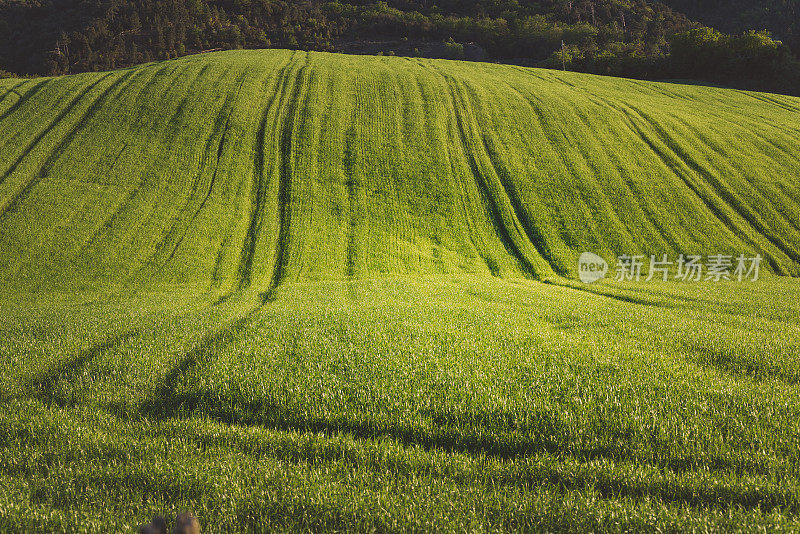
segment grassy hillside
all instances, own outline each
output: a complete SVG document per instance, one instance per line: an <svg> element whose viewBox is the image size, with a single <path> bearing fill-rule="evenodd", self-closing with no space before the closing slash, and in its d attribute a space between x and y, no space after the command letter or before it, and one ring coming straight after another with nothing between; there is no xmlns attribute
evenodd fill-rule
<svg viewBox="0 0 800 534"><path fill-rule="evenodd" d="M608 256L626 253L762 253L775 273L800 274L800 218L798 98L630 81L559 72L453 62L282 52L236 52L194 57L127 70L54 79L6 80L0 86L0 178L0 281L6 290L65 290L189 283L221 295L248 286L264 291L280 282L374 276L384 274L469 272L544 279L556 274L573 276L578 254L586 249Z"/></svg>
<svg viewBox="0 0 800 534"><path fill-rule="evenodd" d="M800 336L797 280L775 274L800 275L800 98L483 64L277 51L210 53L116 72L0 82L0 403L0 531L124 532L156 513L195 510L207 531L456 531L793 530L800 528ZM767 272L757 283L576 283L576 260L583 250L602 254L761 253Z"/></svg>

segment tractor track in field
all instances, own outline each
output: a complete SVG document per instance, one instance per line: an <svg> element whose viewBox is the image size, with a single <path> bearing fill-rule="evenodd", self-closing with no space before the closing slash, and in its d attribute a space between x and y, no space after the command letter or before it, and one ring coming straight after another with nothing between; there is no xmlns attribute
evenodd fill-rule
<svg viewBox="0 0 800 534"><path fill-rule="evenodd" d="M477 231L474 217L465 200L468 194L463 185L462 181L454 178L458 176L457 168L453 151L448 142L447 150L442 152L452 172L452 176L448 174L446 178L451 189L457 193L456 197L463 216L466 237L472 247L473 257L478 257L490 271L491 275L497 277L499 273L495 263L484 250L483 244L479 245L476 240ZM424 102L428 100L438 102L444 107L451 103L448 99L450 95L444 96L436 92L426 91L420 77L415 77L418 90L423 102L423 110L427 111ZM429 64L418 59L408 59L418 67L432 73L437 77L442 78L441 74L432 68ZM449 123L444 128L449 129Z"/></svg>
<svg viewBox="0 0 800 534"><path fill-rule="evenodd" d="M45 79L35 83L26 90L24 94L20 94L17 90L22 84L17 85L4 95L4 98L13 91L18 95L18 99L6 110L0 115L0 123L12 114L28 100L39 92L47 84L53 80L51 79Z"/></svg>
<svg viewBox="0 0 800 534"><path fill-rule="evenodd" d="M537 252L557 274L564 276L565 272L560 266L549 250L545 239L531 220L524 206L524 201L518 192L511 178L511 174L503 162L494 145L494 141L484 134L482 138L484 148L498 176L503 192L508 199L517 218L523 229L526 236Z"/></svg>
<svg viewBox="0 0 800 534"><path fill-rule="evenodd" d="M102 105L116 89L122 87L125 82L129 83L133 77L142 71L131 70L113 82L97 96L74 126L56 146L35 175L18 191L14 194L5 206L0 206L0 222L4 219L18 207L27 197L35 186L46 177L53 165L74 140L77 134L95 114ZM7 173L0 182L4 182L13 170L33 148L61 119L56 119L46 131L39 135ZM79 99L83 98L86 92L75 98L62 113L61 117L65 116ZM89 91L112 74L107 74L90 86Z"/></svg>
<svg viewBox="0 0 800 534"><path fill-rule="evenodd" d="M122 147L117 154L109 167L109 171L113 170L119 161L122 155L129 145L129 141L124 141Z"/></svg>
<svg viewBox="0 0 800 534"><path fill-rule="evenodd" d="M299 67L295 74L291 71L296 54L292 56L292 60L282 72L279 90L266 110L260 126L257 144L256 171L257 178L256 193L253 197L253 206L250 225L247 232L239 270L240 276L239 291L244 290L252 284L253 265L258 241L263 225L266 183L264 183L265 163L263 148L266 137L266 127L271 109L275 109L274 124L279 125L277 144L273 149L277 159L274 175L277 181L276 216L276 232L274 252L273 270L268 286L261 294L262 300L266 302L274 298L274 292L283 279L288 258L288 250L291 228L292 192L292 167L293 133L297 126L300 100L304 100L306 74L310 67L310 56L305 52L305 64Z"/></svg>
<svg viewBox="0 0 800 534"><path fill-rule="evenodd" d="M122 202L112 215L101 224L97 226L90 236L86 238L74 254L74 257L80 257L83 252L94 244L98 238L102 235L104 230L110 227L113 223L120 215L120 211L132 201L136 197L143 182L141 180L139 185L126 195L126 199ZM151 69L145 69L146 72L151 74L150 78L139 92L139 96L143 94L147 95L149 90L155 87L158 81L159 75L167 71L171 73L179 69L169 65L158 67L154 72L150 73ZM114 167L129 144L126 140L116 157L110 168ZM187 71L188 67L185 67L181 72ZM207 66L201 70L206 71ZM86 91L82 93L85 95Z"/></svg>
<svg viewBox="0 0 800 534"><path fill-rule="evenodd" d="M253 151L254 155L253 166L253 173L254 179L249 181L250 185L251 209L248 232L255 231L254 222L260 231L261 212L265 186L264 175L266 168L264 146L269 115L282 90L283 85L286 81L286 76L291 67L295 56L294 52L278 71L274 84L263 83L263 86L272 96L264 107L254 139ZM221 281L221 272L224 259L229 243L233 239L238 218L234 214L227 225L215 257L214 265L211 272L211 284L212 288L219 285ZM239 290L245 288L242 284L243 274L243 253L240 252L239 263L236 268L237 285ZM249 251L251 246L255 247L256 243L247 240L257 238L257 232L253 234L248 233L245 237L245 248ZM240 198L246 180L238 180L236 199ZM230 297L235 290L231 290L224 294L216 301L218 305ZM238 214L239 206L238 202L236 211Z"/></svg>
<svg viewBox="0 0 800 534"><path fill-rule="evenodd" d="M483 171L475 153L480 148L470 143L472 128L466 124L469 120L470 124L475 120L465 116L465 111L468 107L468 98L459 87L459 82L449 75L444 75L450 90L461 145L468 160L469 166L485 207L497 234L509 255L516 259L525 274L534 279L544 278L543 274L515 241L503 215L502 199L496 198L492 193L492 188L488 178ZM510 212L511 223L519 236L532 246L544 262L544 258L529 239L524 231L520 232L521 224L512 206L506 206ZM511 204L507 192L503 190L502 195L507 203ZM491 171L498 174L493 162L488 162L492 167ZM498 187L503 188L498 176ZM484 145L482 139L480 145Z"/></svg>
<svg viewBox="0 0 800 534"><path fill-rule="evenodd" d="M558 150L559 140L553 131L557 129L566 142L571 143L561 126L556 124L544 113L545 103L533 95L529 96L524 94L511 84L507 83L508 87L518 94L531 110L544 136L564 171L574 176L582 176L575 163L563 150ZM660 232L657 237L664 239L665 243L676 246L674 238L670 236L663 224L646 209L641 200L642 195L634 189L633 185L621 175L620 177L624 184L635 207L642 219L647 221ZM629 237L629 242L633 243L637 241L628 231L614 204L597 185L594 194L602 195L607 205L605 211L608 216L616 221L616 228L625 229L621 232ZM587 205L592 205L591 194L587 195L582 186L578 188L582 202ZM602 243L603 238L602 233L596 228L592 226L592 235ZM591 167L591 163L586 161L587 165Z"/></svg>
<svg viewBox="0 0 800 534"><path fill-rule="evenodd" d="M54 403L61 407L74 404L74 400L62 396L57 390L58 384L66 380L72 383L84 372L87 366L101 355L115 350L130 340L134 339L148 330L146 326L138 326L117 334L113 334L83 350L52 368L47 370L38 377L28 382L26 389L33 396L47 403ZM244 316L229 322L202 338L194 348L187 352L180 364L167 375L166 386L174 386L178 377L188 371L190 360L193 365L199 363L197 356L203 353L224 339L228 341L232 332L241 333L252 323L253 315L263 308L263 303L250 309ZM169 323L186 318L199 311L197 307L189 306L182 311L164 321L157 321L157 325ZM166 388L162 385L162 391Z"/></svg>
<svg viewBox="0 0 800 534"><path fill-rule="evenodd" d="M267 302L290 283L307 278L363 278L375 273L458 272L540 280L574 275L578 248L605 254L624 247L635 253L696 253L699 247L764 255L764 269L782 274L800 274L800 193L794 181L800 159L792 150L796 101L769 97L686 89L693 104L667 95L668 85L574 77L563 73L413 60L347 60L287 51L272 55L179 60L115 72L0 85L2 125L8 129L0 171L0 237L4 246L21 250L2 262L8 280L29 288L46 288L75 279L86 286L110 282L135 288L155 284L206 284L217 295L259 291ZM765 128L748 135L764 116Z"/></svg>
<svg viewBox="0 0 800 534"><path fill-rule="evenodd" d="M7 105L6 111L0 112L0 113L4 118L7 113L13 113L15 110L14 106L22 101L24 96L19 91L20 88L24 86L29 82L26 80L14 85L13 85L0 96L0 106L4 106L6 99L11 97L11 95L16 95L17 99L12 103ZM43 81L38 84L43 84L46 82Z"/></svg>
<svg viewBox="0 0 800 534"><path fill-rule="evenodd" d="M492 276L497 277L501 276L499 266L483 240L476 237L480 235L477 225L475 214L469 205L467 200L470 196L468 189L459 178L460 174L457 162L458 155L463 155L467 159L466 149L462 138L461 153L457 155L452 147L448 146L448 158L453 174L456 179L451 182L456 182L459 193L459 201L462 208L466 223L468 237L476 252L489 270ZM457 139L461 139L460 125L456 123L455 112L449 118L455 126ZM451 91L448 95L448 100L443 105L456 105ZM484 201L481 197L481 191L478 187L479 203L485 207ZM446 79L444 84L449 85ZM475 179L473 174L473 184Z"/></svg>
<svg viewBox="0 0 800 534"><path fill-rule="evenodd" d="M229 131L231 118L241 95L241 91L248 73L246 70L238 79L239 84L237 90L229 93L220 111L219 116L214 128L214 133L218 132L221 127L221 134L216 148L213 172L199 204L183 226L182 231L177 229L177 219L170 231L171 235L180 231L180 236L170 251L162 267L171 262L190 231L192 224L200 214L210 198L218 177L221 159ZM214 135L213 133L207 141L202 161L194 182L184 210L188 211L191 200L199 190L201 174L208 156L208 151L213 149L213 141ZM170 236L166 236L164 243L168 242ZM225 122L220 126L222 118Z"/></svg>
<svg viewBox="0 0 800 534"><path fill-rule="evenodd" d="M278 188L277 233L275 252L274 268L268 288L261 294L264 302L273 300L275 290L283 280L285 276L285 270L289 260L289 242L291 234L292 212L292 168L294 143L293 139L295 130L300 125L299 112L306 104L305 99L308 94L307 72L310 68L310 54L306 52L306 63L298 71L280 132L280 155Z"/></svg>
<svg viewBox="0 0 800 534"><path fill-rule="evenodd" d="M579 166L565 151L558 149L560 140L572 145L572 142L564 131L562 126L549 117L545 112L547 105L535 95L525 95L516 87L507 81L505 85L516 94L525 104L532 114L552 152L554 160L566 175L582 176ZM587 206L592 206L594 211L603 211L616 229L624 229L621 233L626 234L632 244L636 241L628 231L614 204L608 197L597 182L593 181L595 188L590 194L585 191L583 183L579 183L574 189L578 194L581 202ZM647 220L657 228L657 223L642 205L637 197L630 189L630 184L625 183L627 189L635 203L642 218ZM602 231L592 223L591 230L591 235L594 240L601 243L605 241ZM587 169L596 170L592 162L583 156L583 161ZM556 131L560 133L561 139L559 139ZM556 264L550 263L555 268ZM588 179L594 179L589 175Z"/></svg>
<svg viewBox="0 0 800 534"><path fill-rule="evenodd" d="M682 118L676 117L675 119L694 135L702 144L729 164L731 169L744 178L743 185L747 187L750 193L762 203L771 206L774 211L772 215L778 215L795 234L795 238L800 240L800 235L796 234L800 231L800 217L791 217L776 206L780 205L793 204L792 200L774 189L768 188L760 189L752 185L748 177L729 155L725 153L720 145L699 129ZM764 158L779 164L771 155L764 154ZM714 185L717 190L723 189L718 180ZM640 115L645 116L641 110L634 108ZM652 123L655 120L648 116L648 120ZM800 162L797 156L792 156L796 161Z"/></svg>
<svg viewBox="0 0 800 534"><path fill-rule="evenodd" d="M223 281L221 273L226 253L231 240L234 238L235 229L239 219L238 215L240 211L241 202L237 201L232 215L230 216L217 250L215 256L214 264L211 271L210 280L211 288L219 287ZM245 185L248 181L240 179L236 181L237 187L235 196L236 200L242 198ZM231 296L232 292L229 292L220 297L218 303L222 302Z"/></svg>
<svg viewBox="0 0 800 534"><path fill-rule="evenodd" d="M463 134L457 121L457 112L453 109L453 112L447 115L448 122L446 128L455 130L455 140L460 143L461 152L455 151L451 143L447 143L447 159L455 179L448 178L452 187L458 191L459 203L462 209L468 238L475 252L480 258L493 277L500 277L501 273L497 261L492 255L483 239L478 239L481 234L477 227L478 223L477 219L488 223L493 228L492 224L483 217L476 217L474 212L469 205L470 194L463 181L457 178L461 175L457 161L459 156L463 156L469 166L468 152L464 143ZM426 92L420 81L417 82L421 95L431 94L431 97L437 99L445 109L456 108L457 104L455 100L453 90L449 76L433 66L430 62L415 58L415 63L443 81L446 92L433 94ZM481 195L481 190L476 186L479 197L477 202L486 210L486 204ZM476 179L473 173L473 184Z"/></svg>
<svg viewBox="0 0 800 534"><path fill-rule="evenodd" d="M219 133L221 120L224 115L225 107L229 104L230 94L225 100L218 116L205 143L204 149L201 153L200 161L185 201L174 217L168 230L164 233L147 260L142 261L141 265L137 271L137 275L149 266L154 264L155 268L164 266L168 261L158 262L159 255L164 253L167 245L179 230L179 226L190 209L191 204L198 191L200 182L205 169L209 154L213 149L215 135ZM193 96L191 90L187 90L186 94L181 98L167 124L166 131L177 132L185 113L185 107ZM206 65L193 78L189 84L189 88L199 81L204 79L204 75L210 66ZM215 79L214 83L225 82L232 68L228 67ZM187 232L191 219L184 226ZM174 247L171 251L174 255ZM155 79L151 82L155 83Z"/></svg>
<svg viewBox="0 0 800 534"><path fill-rule="evenodd" d="M620 181L625 187L627 203L613 202L608 196L603 193L604 198L611 204L611 211L619 225L616 232L626 234L632 244L638 240L629 232L623 221L624 217L618 210L623 206L629 206L638 211L640 217L649 223L655 231L650 237L656 240L661 239L666 246L676 252L681 249L680 241L669 224L661 218L643 201L648 196L621 159L617 150L608 150L603 152L611 165L618 173ZM592 130L591 122L587 114L579 109L574 112L586 127L588 132ZM592 165L594 172L599 174L599 170ZM591 99L592 104L598 105L595 100ZM601 188L595 180L596 188ZM644 236L639 236L640 241Z"/></svg>
<svg viewBox="0 0 800 534"><path fill-rule="evenodd" d="M147 205L148 199L155 199L161 191L157 186L148 191L142 187L149 183L157 185L160 178L147 167L143 172L139 171L140 178L137 184L129 193L124 200L104 223L97 227L92 237L92 241L109 229L118 220L128 216L127 207L136 206L135 199ZM179 77L189 77L187 73L192 69L190 63L182 66L177 65L170 69L168 65L156 69L150 78L137 93L136 99L149 98L164 86L158 85L162 82L169 84L170 80ZM162 142L165 147L171 145L178 135L180 126L185 116L185 107L191 96L191 89L178 102L174 109L168 120L163 123L167 126L161 130L168 133ZM128 275L128 282L138 276L147 266L151 265L160 250L157 249L145 259L137 259L138 265L132 267L133 273ZM148 204L152 207L147 215L136 220L134 233L141 230L143 226L157 214L159 207L157 199ZM195 86L209 69L207 65L192 75L188 82L189 89ZM160 91L158 101L163 102L170 97L169 89ZM89 242L83 249L88 248Z"/></svg>
<svg viewBox="0 0 800 534"><path fill-rule="evenodd" d="M135 328L125 332L110 336L103 340L80 352L76 355L59 364L54 368L48 370L39 377L29 382L26 387L33 395L46 403L54 403L59 406L63 407L75 402L60 395L57 391L58 384L65 380L75 382L88 364L101 354L112 350L138 335L143 329Z"/></svg>
<svg viewBox="0 0 800 534"><path fill-rule="evenodd" d="M360 176L359 163L359 152L358 148L359 136L357 132L358 118L358 110L361 103L359 97L360 92L356 83L354 89L354 99L348 125L344 135L343 159L342 163L347 193L348 217L347 238L345 262L345 275L348 280L348 295L351 299L355 299L355 289L351 281L357 275L358 245L357 235L358 231L359 189L365 188Z"/></svg>
<svg viewBox="0 0 800 534"><path fill-rule="evenodd" d="M800 107L795 107L790 105L776 97L770 97L763 94L734 89L735 92L753 99L772 105L776 106L786 111L793 113L800 113Z"/></svg>
<svg viewBox="0 0 800 534"><path fill-rule="evenodd" d="M763 123L775 130L780 131L785 136L791 139L792 142L800 144L800 128L792 128L774 121L767 119L763 119ZM800 161L800 155L790 149L782 147L781 150L795 161ZM774 143L774 141L765 136L760 132L755 129L752 129L747 132L760 137L763 141Z"/></svg>
<svg viewBox="0 0 800 534"><path fill-rule="evenodd" d="M800 263L800 253L793 250L771 235L754 214L744 207L744 203L732 194L720 190L721 186L716 178L682 150L672 138L656 121L642 114L635 108L628 109L608 103L610 106L626 115L632 128L668 168L672 170L707 208L735 237L745 240L762 253L772 269L779 274L788 274L776 257L750 236L748 232L728 214L724 208L728 208L748 226L787 257L796 263ZM682 163L707 183L711 190L707 192L674 165L675 161ZM655 131L658 138L669 152L658 146L648 134L636 124L635 116L639 117Z"/></svg>
<svg viewBox="0 0 800 534"><path fill-rule="evenodd" d="M770 266L778 272L784 271L778 261L772 254L750 237L730 215L713 202L705 192L679 169L675 165L675 154L668 153L654 142L647 133L632 121L629 121L633 129L659 159L679 177L686 186L706 208L735 238L746 241L757 250L764 254ZM678 161L682 161L678 156Z"/></svg>
<svg viewBox="0 0 800 534"><path fill-rule="evenodd" d="M711 215L720 222L723 226L734 238L746 241L757 250L764 253L767 260L774 269L778 267L778 261L746 233L724 210L718 206L702 191L701 186L688 177L676 162L683 165L690 170L694 170L689 161L688 155L673 150L674 141L664 132L669 139L664 139L659 131L664 131L659 125L644 117L636 110L622 104L617 104L603 97L598 103L614 110L624 117L626 123L631 130L665 166L706 208ZM637 123L636 117L656 130L656 137L665 145L666 150L662 149ZM723 201L723 206L730 207Z"/></svg>
<svg viewBox="0 0 800 534"><path fill-rule="evenodd" d="M17 89L19 86L24 84L24 82L12 86L0 95L0 104L2 104L5 99L9 95L13 93L18 95L19 96Z"/></svg>
<svg viewBox="0 0 800 534"><path fill-rule="evenodd" d="M146 400L140 405L140 410L143 415L157 419L165 419L177 417L183 413L194 411L202 400L201 396L179 392L180 378L189 376L192 370L212 361L215 352L223 347L228 346L241 336L253 323L256 319L256 315L266 304L262 302L247 311L244 315L229 321L212 332L203 336L192 349L185 353L178 363L168 372L154 397Z"/></svg>
<svg viewBox="0 0 800 534"><path fill-rule="evenodd" d="M348 211L349 219L347 240L346 261L346 276L351 279L355 275L356 249L356 237L357 221L355 214L358 202L357 195L357 188L361 185L358 181L356 176L357 152L355 146L355 140L356 136L354 123L351 118L351 123L345 135L344 162L345 175L347 179L346 184L348 195Z"/></svg>
<svg viewBox="0 0 800 534"><path fill-rule="evenodd" d="M800 163L800 154L788 147L780 144L775 140L764 134L756 127L745 128L743 125L734 125L744 129L748 135L759 140L781 154L781 157L790 159L797 163ZM778 124L764 119L764 123L771 128L780 132L786 137L790 138L795 143L800 144L800 137L796 131L790 131ZM776 163L780 165L781 161L771 157Z"/></svg>
<svg viewBox="0 0 800 534"><path fill-rule="evenodd" d="M659 138L674 154L682 162L689 168L708 182L715 194L721 197L722 201L741 217L755 232L763 237L795 263L800 263L800 252L770 236L770 233L758 219L735 194L726 191L715 177L684 152L658 122L632 106L618 105L605 98L598 101L590 95L591 99L599 105L608 106L624 115L630 123L633 123L632 111L655 130ZM681 172L677 172L670 161L670 157L662 152L658 148L640 128L633 124L632 129L668 167L673 168L673 172L707 208L734 236L747 241L766 256L771 268L778 269L779 261L738 229L738 225L707 197L697 185L692 183ZM661 236L665 238L669 235L655 220L648 216L655 227L660 229ZM781 214L790 226L796 228L795 224L787 218L785 214ZM775 104L769 99L765 100L759 99L765 102Z"/></svg>
<svg viewBox="0 0 800 534"><path fill-rule="evenodd" d="M0 186L4 183L18 167L21 163L48 134L60 123L85 96L89 92L112 74L108 73L94 82L85 87L83 91L68 102L64 107L49 124L32 139L17 157L11 165L0 177Z"/></svg>
<svg viewBox="0 0 800 534"><path fill-rule="evenodd" d="M647 241L651 243L661 241L660 246L666 245L663 250L670 248L675 251L680 250L679 240L674 234L673 229L653 211L646 201L648 196L628 170L616 150L607 150L606 154L613 168L618 172L620 181L624 186L628 204L615 202L602 193L611 207L607 212L612 213L619 226L617 231L628 235L630 243L635 243L639 246L646 246ZM642 220L649 224L653 231L649 232L647 236L639 236L635 238L628 230L624 222L626 214L620 214L619 208L631 207ZM574 113L587 126L587 131L591 131L590 121L585 113L576 108ZM588 100L596 105L600 105L591 95ZM537 110L540 120L544 121L544 114ZM600 185L595 181L593 185L600 191ZM598 173L597 169L592 166L593 172ZM544 122L540 121L545 132Z"/></svg>
<svg viewBox="0 0 800 534"><path fill-rule="evenodd" d="M284 99L290 98L289 94L294 92L293 87L298 81L298 75L292 73L297 53L293 53L288 62L281 70L269 103L265 107L260 122L255 141L255 154L254 181L251 190L251 209L250 220L239 262L238 273L239 280L238 289L243 290L251 286L255 258L259 237L262 232L269 183L272 179L265 177L267 166L267 158L265 150L265 146L267 139L267 128L272 117L276 126L282 119L282 109L286 106ZM279 146L271 148L281 152L282 136L278 141ZM279 240L281 230L279 213L279 224L278 228ZM278 188L279 199L281 187L279 183ZM276 262L280 257L276 256ZM275 210L280 212L279 208Z"/></svg>
<svg viewBox="0 0 800 534"><path fill-rule="evenodd" d="M113 212L110 216L97 226L91 236L84 240L83 244L76 254L78 258L89 248L109 229L125 214L127 209L137 197L141 195L141 189L147 178L141 178L137 185L133 186L124 199ZM154 72L151 78L143 87L138 95L146 95L150 89L156 89L161 74L169 70L171 74L175 69L170 69L166 66L158 69ZM176 110L170 118L167 124L171 126L179 124L179 120L181 116L183 107L189 99L189 93L180 102ZM200 80L200 74L206 71L206 66L191 80L190 87ZM118 155L113 167L121 156L125 149L123 148ZM176 132L176 128L166 128L165 131L172 132ZM167 140L170 141L174 138L174 134ZM182 72L188 70L187 66Z"/></svg>
<svg viewBox="0 0 800 534"><path fill-rule="evenodd" d="M357 273L356 265L358 257L358 218L359 204L358 192L363 185L358 176L358 158L356 126L356 103L353 110L348 128L345 134L344 157L343 166L346 179L346 185L348 200L348 220L345 268L345 274L347 278L347 295L350 300L357 300L357 292L353 280Z"/></svg>
<svg viewBox="0 0 800 534"><path fill-rule="evenodd" d="M702 177L712 188L713 192L737 213L758 233L773 244L776 248L796 263L800 265L800 252L789 244L775 237L775 233L764 224L759 215L752 210L736 193L725 187L716 176L688 155L660 124L650 116L633 106L628 106L653 127L664 143L694 171L697 175ZM755 193L764 200L760 193Z"/></svg>
<svg viewBox="0 0 800 534"><path fill-rule="evenodd" d="M664 299L658 300L650 300L640 297L614 293L613 289L607 290L602 286L588 286L566 279L550 279L541 281L542 283L570 290L582 292L591 294L595 296L602 297L625 303L647 306L670 307L675 307Z"/></svg>

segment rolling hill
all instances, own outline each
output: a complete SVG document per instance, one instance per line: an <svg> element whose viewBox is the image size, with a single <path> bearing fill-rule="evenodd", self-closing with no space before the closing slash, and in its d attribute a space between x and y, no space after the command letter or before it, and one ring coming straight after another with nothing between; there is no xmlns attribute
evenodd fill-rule
<svg viewBox="0 0 800 534"><path fill-rule="evenodd" d="M53 79L7 80L0 85L0 124L4 133L0 150L0 280L6 290L62 290L190 284L224 295L248 286L264 291L284 281L335 279L409 273L481 273L543 280L559 275L575 278L578 254L587 250L610 258L618 254L761 253L776 274L800 274L800 218L798 98L642 82L551 71L451 62L290 52L235 52L198 56L126 70Z"/></svg>
<svg viewBox="0 0 800 534"><path fill-rule="evenodd" d="M207 531L468 531L795 530L800 527L800 313L795 276L800 275L800 99L769 94L478 63L283 51L232 51L193 56L116 71L0 82L0 403L0 531L126 532L156 514L194 510ZM612 261L619 254L760 254L766 262L758 282L577 282L577 259L586 250Z"/></svg>

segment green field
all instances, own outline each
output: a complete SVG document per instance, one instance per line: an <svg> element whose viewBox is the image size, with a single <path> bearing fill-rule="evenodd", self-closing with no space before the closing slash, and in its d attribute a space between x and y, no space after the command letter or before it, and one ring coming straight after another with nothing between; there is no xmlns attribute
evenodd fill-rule
<svg viewBox="0 0 800 534"><path fill-rule="evenodd" d="M0 81L0 366L0 531L127 531L157 513L193 510L207 531L685 531L800 530L800 298L800 131L800 98L476 63L281 51L235 51L194 56L108 73ZM602 282L587 287L576 281L578 256L588 250L612 260L619 254L761 254L765 262L758 282Z"/></svg>

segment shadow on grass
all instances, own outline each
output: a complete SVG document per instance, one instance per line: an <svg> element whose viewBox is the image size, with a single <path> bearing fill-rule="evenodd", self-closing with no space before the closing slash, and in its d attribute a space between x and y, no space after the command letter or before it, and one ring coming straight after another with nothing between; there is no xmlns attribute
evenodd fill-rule
<svg viewBox="0 0 800 534"><path fill-rule="evenodd" d="M166 376L163 384L159 389L155 398L144 402L141 409L142 413L157 419L161 419L175 417L179 414L196 409L198 403L189 396L181 394L177 391L182 377L190 375L191 371L195 368L209 362L213 357L213 349L230 344L250 326L254 319L254 313L262 307L258 306L243 316L229 323L202 339L196 347L188 352Z"/></svg>
<svg viewBox="0 0 800 534"><path fill-rule="evenodd" d="M28 382L26 388L34 398L37 398L46 404L54 404L63 407L74 404L74 398L69 398L64 392L59 391L58 384L62 382L74 383L89 363L103 353L112 350L129 339L139 334L140 329L135 329L109 338L92 346L52 368L47 370L38 377Z"/></svg>
<svg viewBox="0 0 800 534"><path fill-rule="evenodd" d="M657 499L661 502L721 510L739 507L750 509L800 511L800 502L792 491L766 483L755 486L724 480L724 473L737 467L730 462L709 460L699 466L696 459L672 459L669 466L658 466L625 454L612 446L599 446L579 452L571 451L554 436L563 435L563 424L555 418L545 418L535 437L515 436L510 432L492 432L487 428L466 429L443 425L434 431L424 428L349 419L345 416L331 419L313 418L293 413L285 406L268 402L232 403L226 407L214 402L210 393L187 393L163 389L161 398L153 399L142 408L141 415L158 420L200 417L231 425L256 426L272 430L319 434L323 436L347 435L357 440L389 439L405 447L419 446L428 451L441 451L467 454L476 458L489 457L502 461L519 461L544 454L553 462L535 463L529 467L521 463L522 468L492 480L501 486L530 487L552 484L565 491L584 490L595 491L604 499L630 498L637 500ZM319 462L318 451L299 448L280 449L270 449L270 454L292 462ZM346 447L333 452L334 459L341 460L340 454L350 458L355 466L367 461L367 466L377 471L385 469L380 456L367 460L354 449ZM639 463L649 471L657 468L658 475L650 478L639 473L631 474L627 467L618 468L617 464ZM710 471L719 473L708 483L704 480ZM574 465L569 459L592 463ZM436 476L450 477L445 471Z"/></svg>
<svg viewBox="0 0 800 534"><path fill-rule="evenodd" d="M713 367L724 373L737 377L751 378L758 381L769 380L778 380L789 386L795 386L800 384L800 368L787 368L776 362L756 358L732 349L727 350L713 349L702 346L693 346L687 343L686 355L701 365Z"/></svg>
<svg viewBox="0 0 800 534"><path fill-rule="evenodd" d="M142 418L153 421L208 419L227 425L332 436L341 435L364 441L387 439L405 447L419 447L425 450L467 454L479 460L486 457L502 461L520 461L523 469L503 482L514 487L552 484L567 490L591 489L606 499L629 498L639 500L657 499L666 503L722 510L740 507L751 509L800 511L798 496L784 486L766 481L776 473L770 466L735 457L684 454L679 450L658 452L664 443L649 448L652 453L621 447L613 435L582 444L574 429L555 415L542 410L532 425L520 426L506 414L492 415L464 425L448 413L428 413L430 425L415 421L393 421L376 418L369 413L355 414L340 412L325 416L304 413L274 399L261 399L245 402L204 388L196 377L196 371L211 362L217 353L238 339L251 325L256 307L246 315L228 324L207 337L176 364L154 395L136 408L120 406L109 407L120 418ZM300 450L279 450L270 453L285 456L294 461L317 461ZM739 481L734 472L762 476L763 484L754 485ZM553 461L527 466L524 460L541 455L551 457ZM637 469L637 464L657 474L650 479ZM354 462L366 461L360 455ZM376 463L375 470L386 467ZM598 437L604 436L601 427ZM353 451L341 450L346 455Z"/></svg>
<svg viewBox="0 0 800 534"><path fill-rule="evenodd" d="M563 278L559 279L548 279L542 280L542 283L554 286L592 294L601 297L605 297L625 303L659 307L674 307L674 305L663 299L650 299L633 296L617 292L615 291L624 291L624 289L616 290L607 286L593 286L591 287L569 279Z"/></svg>

